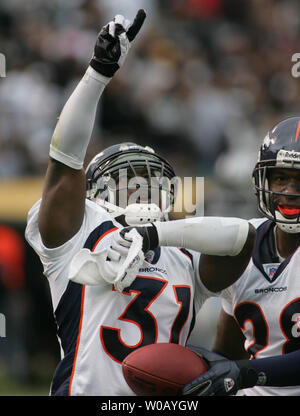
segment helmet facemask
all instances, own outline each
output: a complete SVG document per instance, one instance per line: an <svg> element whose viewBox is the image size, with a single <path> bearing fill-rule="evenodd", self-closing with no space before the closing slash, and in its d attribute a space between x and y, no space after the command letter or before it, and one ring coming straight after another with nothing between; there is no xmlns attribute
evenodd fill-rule
<svg viewBox="0 0 300 416"><path fill-rule="evenodd" d="M271 169L295 169L295 163L286 164L280 164L275 160L265 160L257 163L253 173L253 177L255 190L258 201L258 207L261 213L268 218L274 221L281 230L288 233L300 233L300 209L297 214L293 215L288 218L281 213L279 209L278 199L282 196L289 198L300 198L300 189L296 189L298 193L289 193L277 191L271 191L269 184L269 176ZM282 190L284 190L284 186Z"/></svg>
<svg viewBox="0 0 300 416"><path fill-rule="evenodd" d="M96 169L95 173L88 183L87 197L103 207L108 211L122 223L134 226L151 222L168 220L168 214L174 204L176 189L176 180L174 172L168 163L165 164L160 158L155 155L138 153L131 152L131 153L122 154L106 162L100 169Z"/></svg>
<svg viewBox="0 0 300 416"><path fill-rule="evenodd" d="M258 202L258 207L262 214L276 223L280 229L288 233L300 233L300 187L298 183L300 168L300 117L290 117L281 121L268 132L264 139L258 155L258 161L253 172L253 180ZM276 181L275 169L281 169L283 170ZM277 182L272 185L272 192L270 188L270 177ZM296 183L289 182L295 174ZM292 168L295 172L286 174ZM297 201L293 207L294 201ZM281 202L285 202L284 206Z"/></svg>

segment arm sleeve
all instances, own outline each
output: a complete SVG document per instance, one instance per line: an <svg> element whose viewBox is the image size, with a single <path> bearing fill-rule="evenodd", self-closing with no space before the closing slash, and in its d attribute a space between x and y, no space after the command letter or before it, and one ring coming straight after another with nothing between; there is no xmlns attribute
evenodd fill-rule
<svg viewBox="0 0 300 416"><path fill-rule="evenodd" d="M249 225L248 221L238 218L216 217L196 217L182 220L163 222L157 222L155 225L158 235L159 245L164 246L183 247L209 255L230 256L235 256L239 254L244 246L248 236L249 229Z"/></svg>
<svg viewBox="0 0 300 416"><path fill-rule="evenodd" d="M251 360L251 366L255 369L259 376L258 380L264 380L264 383L259 383L267 386L282 387L300 385L300 350L296 350L296 351L281 355L272 357Z"/></svg>
<svg viewBox="0 0 300 416"><path fill-rule="evenodd" d="M54 159L74 169L82 169L88 144L93 130L97 107L98 102L101 95L110 79L99 74L89 66L84 76L77 86L65 105L61 113L52 138L50 146L50 156Z"/></svg>

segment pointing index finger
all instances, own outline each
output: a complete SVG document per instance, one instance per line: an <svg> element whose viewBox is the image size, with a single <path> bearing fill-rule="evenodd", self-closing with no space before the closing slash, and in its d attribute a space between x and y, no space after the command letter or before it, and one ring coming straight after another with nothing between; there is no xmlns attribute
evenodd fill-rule
<svg viewBox="0 0 300 416"><path fill-rule="evenodd" d="M129 28L127 32L127 36L130 42L135 38L137 34L140 30L143 24L146 17L146 14L144 10L142 9L140 9L137 13L137 14L132 24Z"/></svg>

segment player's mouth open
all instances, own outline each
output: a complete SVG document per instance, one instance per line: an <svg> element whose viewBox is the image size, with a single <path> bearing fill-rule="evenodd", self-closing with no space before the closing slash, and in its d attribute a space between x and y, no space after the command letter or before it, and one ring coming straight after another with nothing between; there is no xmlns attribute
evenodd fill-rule
<svg viewBox="0 0 300 416"><path fill-rule="evenodd" d="M300 211L300 207L295 207L284 205L278 205L278 209L283 215L291 217L295 217L299 215Z"/></svg>

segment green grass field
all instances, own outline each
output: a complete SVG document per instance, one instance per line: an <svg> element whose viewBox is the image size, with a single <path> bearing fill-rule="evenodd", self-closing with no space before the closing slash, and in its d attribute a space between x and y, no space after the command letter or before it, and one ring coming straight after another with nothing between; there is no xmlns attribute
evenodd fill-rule
<svg viewBox="0 0 300 416"><path fill-rule="evenodd" d="M0 376L0 380L1 390L0 396L49 396L49 385L46 386L35 383L30 384L26 385L17 383L12 380L8 377L4 377Z"/></svg>
<svg viewBox="0 0 300 416"><path fill-rule="evenodd" d="M37 357L36 361L32 363L32 374L29 381L24 382L16 381L11 375L6 367L0 359L0 396L48 396L52 377L54 370L54 364L51 359L49 361L49 357L41 356L43 357Z"/></svg>

